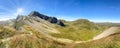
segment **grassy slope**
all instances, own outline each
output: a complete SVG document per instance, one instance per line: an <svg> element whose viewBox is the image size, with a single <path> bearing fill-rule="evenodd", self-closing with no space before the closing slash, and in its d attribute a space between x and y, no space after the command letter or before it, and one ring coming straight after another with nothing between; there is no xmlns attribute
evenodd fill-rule
<svg viewBox="0 0 120 48"><path fill-rule="evenodd" d="M88 40L88 39L92 39L93 38L93 36L95 36L104 30L105 28L103 28L95 24L96 24L85 19L80 19L75 21L70 21L69 23L68 21L63 21L66 24L66 27L60 27L60 26L56 26L56 27L61 32L60 34L52 34L53 36L55 36L55 37L59 37L59 38L68 38L68 39L72 39L72 40ZM106 28L107 28L107 27Z"/></svg>
<svg viewBox="0 0 120 48"><path fill-rule="evenodd" d="M65 46L66 45L59 42L57 42L49 38L47 38L42 35L38 32L37 32L31 28L25 28L28 29L24 32L20 32L16 31L17 32L13 31L12 31L6 28L0 27L0 29L3 31L0 31L0 48L6 48L8 44L8 48L64 48ZM6 41L1 41L8 38L10 38L10 40ZM33 34L32 35L28 32L31 31Z"/></svg>
<svg viewBox="0 0 120 48"><path fill-rule="evenodd" d="M11 37L13 38L7 42L4 42L6 43L0 41L0 48L5 48L6 44L10 45L9 46L9 48L17 48L15 47L20 48L68 48L68 47L65 46L67 45L59 42L57 42L49 38L47 38L42 35L34 30L35 29L29 28L31 27L26 28L27 30L23 32L21 32L15 31L17 32L1 27L0 28L0 40ZM95 36L101 32L105 29L109 27L107 26L101 26L97 25L92 22L88 21L89 20L79 19L81 20L71 21L73 22L64 21L64 22L66 25L66 27L63 27L56 25L56 29L57 29L62 33L58 34L52 34L53 36L61 38L66 38L74 40L86 40L90 39L94 36ZM79 47L86 48L100 48L105 47L103 48L112 47L117 47L115 46L116 44L118 48L119 46L119 37L117 34L117 37L112 38L112 36L107 39L105 39L107 38L96 41L85 43L79 44L74 47L72 48L81 48ZM33 35L32 35L28 32L32 31ZM72 45L73 45L75 44L70 44L70 45L68 44L69 47ZM109 39L111 41L108 41ZM105 42L101 42L102 41L103 41ZM106 43L107 40L108 42ZM23 35L24 33L24 37ZM111 42L112 40L112 44ZM118 44L117 42L118 40Z"/></svg>

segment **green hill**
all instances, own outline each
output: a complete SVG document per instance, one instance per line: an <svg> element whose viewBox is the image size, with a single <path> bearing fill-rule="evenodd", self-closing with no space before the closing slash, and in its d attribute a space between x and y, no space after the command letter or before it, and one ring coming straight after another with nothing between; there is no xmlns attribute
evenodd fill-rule
<svg viewBox="0 0 120 48"><path fill-rule="evenodd" d="M53 36L61 38L66 38L74 40L86 40L94 38L92 37L95 36L104 30L103 28L98 25L94 23L89 21L90 20L84 19L79 19L75 21L62 21L64 22L66 26L64 27L58 26L57 24L56 28L62 33L58 34L52 34Z"/></svg>

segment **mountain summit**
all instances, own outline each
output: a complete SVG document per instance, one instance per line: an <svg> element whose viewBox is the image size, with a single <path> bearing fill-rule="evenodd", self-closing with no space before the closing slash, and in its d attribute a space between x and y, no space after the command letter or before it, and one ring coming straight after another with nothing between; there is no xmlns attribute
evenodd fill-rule
<svg viewBox="0 0 120 48"><path fill-rule="evenodd" d="M49 28L52 28L52 24L54 26L53 24L57 24L61 26L64 27L65 25L64 23L56 18L56 17L50 17L39 13L39 12L36 11L32 11L28 16L18 15L18 17L16 19L14 24L14 28L16 28L17 30L24 30L24 27L23 27L24 25L34 26L35 28L41 29L39 27L44 28L44 29L41 30L44 30L46 28L42 26L45 26ZM46 31L46 32L52 32L52 31ZM40 26L38 27L38 26ZM50 25L50 26L49 25ZM49 26L49 27L48 26ZM49 29L48 29L49 30ZM53 30L54 30L54 29Z"/></svg>
<svg viewBox="0 0 120 48"><path fill-rule="evenodd" d="M38 17L45 20L50 22L51 23L57 24L61 26L65 26L66 25L55 17L51 17L41 14L40 13L36 11L32 11L28 16L33 17Z"/></svg>

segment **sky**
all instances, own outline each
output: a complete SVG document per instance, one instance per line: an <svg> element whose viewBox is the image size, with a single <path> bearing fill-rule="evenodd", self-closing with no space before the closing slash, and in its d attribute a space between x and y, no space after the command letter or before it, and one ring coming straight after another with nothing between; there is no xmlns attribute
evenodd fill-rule
<svg viewBox="0 0 120 48"><path fill-rule="evenodd" d="M3 20L14 19L18 16L16 15L23 15L27 16L31 11L38 11L39 13L54 17L58 17L57 18L66 20L71 21L79 19L87 19L94 22L120 22L120 0L0 0L0 21Z"/></svg>

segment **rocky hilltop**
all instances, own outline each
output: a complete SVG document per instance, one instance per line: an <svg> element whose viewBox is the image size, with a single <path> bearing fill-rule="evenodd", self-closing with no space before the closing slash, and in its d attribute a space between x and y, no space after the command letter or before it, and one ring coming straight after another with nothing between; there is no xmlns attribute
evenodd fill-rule
<svg viewBox="0 0 120 48"><path fill-rule="evenodd" d="M31 27L32 28L39 30L41 31L39 32L43 32L44 31L46 33L58 33L60 32L56 29L55 28L56 25L54 24L60 25L58 26L64 27L65 25L63 22L54 17L50 17L39 13L40 12L34 11L32 11L28 16L18 15L18 16L15 21L13 25L14 25L14 28L20 31L25 31L26 30L25 27L26 25Z"/></svg>
<svg viewBox="0 0 120 48"><path fill-rule="evenodd" d="M28 16L32 17L30 16L35 17L36 17L36 16L40 18L50 22L50 23L54 23L60 25L61 26L65 26L64 23L59 20L55 17L51 17L41 14L40 13L36 11L32 11Z"/></svg>

